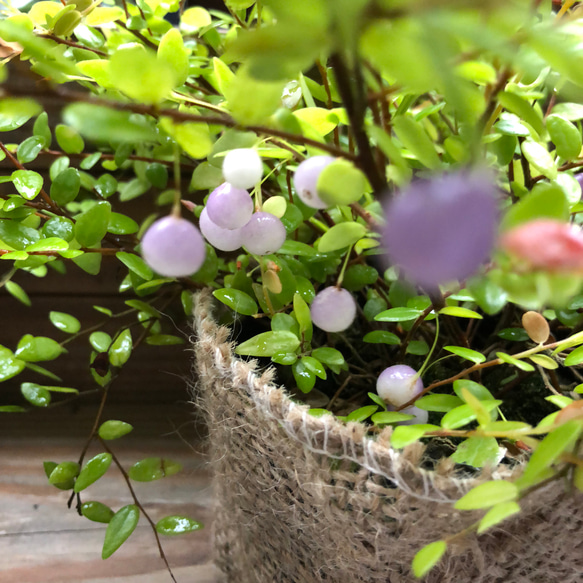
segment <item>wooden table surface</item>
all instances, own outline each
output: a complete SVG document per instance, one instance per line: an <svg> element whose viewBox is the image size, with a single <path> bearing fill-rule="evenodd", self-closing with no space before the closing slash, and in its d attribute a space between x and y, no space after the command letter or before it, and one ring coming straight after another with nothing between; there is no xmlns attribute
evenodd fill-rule
<svg viewBox="0 0 583 583"><path fill-rule="evenodd" d="M2 440L0 448L0 583L170 583L171 579L158 554L151 528L143 517L130 538L110 559L103 561L100 555L106 525L91 522L66 508L68 493L60 491L49 485L42 469L42 461L76 459L79 454L79 442L18 438ZM135 484L136 494L154 520L173 514L183 514L205 523L203 530L176 537L163 537L163 546L178 583L215 583L219 579L210 559L211 550L210 535L212 496L209 483L209 471L201 454L179 439L139 442L130 439L124 446L121 439L116 446L117 455L125 467L144 457L164 456L182 463L184 468L179 474L156 482ZM96 499L116 509L133 502L120 472L112 466L106 476L86 490L85 500Z"/></svg>

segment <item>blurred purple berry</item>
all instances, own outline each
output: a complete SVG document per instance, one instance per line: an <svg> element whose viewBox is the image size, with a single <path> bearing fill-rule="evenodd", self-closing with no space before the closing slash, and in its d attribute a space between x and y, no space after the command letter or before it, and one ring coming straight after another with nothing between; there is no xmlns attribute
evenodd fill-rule
<svg viewBox="0 0 583 583"><path fill-rule="evenodd" d="M486 172L459 172L455 174L447 174L427 180L420 180L411 184L407 190L390 201L385 208L387 221L383 231L383 242L391 263L400 267L406 276L422 286L433 288L452 280L462 280L473 274L489 257L495 243L498 221L496 194L497 190L493 177Z"/></svg>

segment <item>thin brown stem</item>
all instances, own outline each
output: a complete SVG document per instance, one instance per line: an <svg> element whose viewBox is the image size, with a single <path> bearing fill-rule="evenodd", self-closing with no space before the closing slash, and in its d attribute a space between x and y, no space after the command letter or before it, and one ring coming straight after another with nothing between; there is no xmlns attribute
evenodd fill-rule
<svg viewBox="0 0 583 583"><path fill-rule="evenodd" d="M80 49L92 52L97 55L104 57L106 57L107 53L69 40L65 39L49 33L36 35L39 37L47 39L55 42L61 44L71 47Z"/></svg>

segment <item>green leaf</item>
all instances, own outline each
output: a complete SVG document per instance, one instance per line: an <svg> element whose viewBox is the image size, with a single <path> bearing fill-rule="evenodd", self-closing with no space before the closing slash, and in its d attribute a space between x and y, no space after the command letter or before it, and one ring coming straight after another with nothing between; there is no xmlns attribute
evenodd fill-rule
<svg viewBox="0 0 583 583"><path fill-rule="evenodd" d="M299 241L291 240L287 239L277 252L280 254L287 255L304 256L308 257L317 255L319 253L311 246L306 244Z"/></svg>
<svg viewBox="0 0 583 583"><path fill-rule="evenodd" d="M7 291L15 298L22 303L27 306L31 306L31 301L29 297L25 291L20 285L15 282L11 281L7 281L4 286Z"/></svg>
<svg viewBox="0 0 583 583"><path fill-rule="evenodd" d="M583 346L577 348L568 354L564 361L564 366L575 366L581 364L583 361Z"/></svg>
<svg viewBox="0 0 583 583"><path fill-rule="evenodd" d="M483 316L476 312L472 310L466 308L454 306L447 306L439 310L439 314L446 315L457 317L479 319L483 319Z"/></svg>
<svg viewBox="0 0 583 583"><path fill-rule="evenodd" d="M120 438L129 433L133 430L133 426L125 422L117 420L108 420L101 424L98 430L98 434L101 439L108 440L112 440Z"/></svg>
<svg viewBox="0 0 583 583"><path fill-rule="evenodd" d="M91 170L100 159L103 153L97 151L83 159L80 163L80 168L84 170Z"/></svg>
<svg viewBox="0 0 583 583"><path fill-rule="evenodd" d="M5 406L0 406L0 413L19 413L26 412L26 409L22 407L18 406L11 405L7 405Z"/></svg>
<svg viewBox="0 0 583 583"><path fill-rule="evenodd" d="M313 334L313 325L312 325L310 309L305 301L299 293L295 293L293 299L294 314L299 326L300 337L306 342L311 342Z"/></svg>
<svg viewBox="0 0 583 583"><path fill-rule="evenodd" d="M471 361L477 364L484 362L486 358L483 354L473 350L467 348L455 346L444 346L444 350L446 350L454 354L463 358Z"/></svg>
<svg viewBox="0 0 583 583"><path fill-rule="evenodd" d="M170 460L157 457L152 457L141 460L132 466L129 470L128 475L132 480L140 482L149 482L171 476L182 470L181 464Z"/></svg>
<svg viewBox="0 0 583 583"><path fill-rule="evenodd" d="M363 338L363 341L369 343L381 343L391 345L399 345L401 341L399 337L391 332L380 330L376 330L366 334Z"/></svg>
<svg viewBox="0 0 583 583"><path fill-rule="evenodd" d="M224 288L213 291L213 296L233 310L237 313L250 316L257 314L258 309L257 304L253 298L246 293L240 290Z"/></svg>
<svg viewBox="0 0 583 583"><path fill-rule="evenodd" d="M49 238L42 239L37 242L27 246L24 250L28 253L51 251L67 251L69 247L67 242L58 237L47 237Z"/></svg>
<svg viewBox="0 0 583 583"><path fill-rule="evenodd" d="M80 190L81 182L79 171L74 168L67 168L56 176L51 185L50 194L51 197L58 205L63 206L76 199Z"/></svg>
<svg viewBox="0 0 583 583"><path fill-rule="evenodd" d="M329 367L340 367L344 365L345 361L344 357L340 351L336 349L329 347L325 346L323 347L319 347L312 351L312 356L316 358L325 364Z"/></svg>
<svg viewBox="0 0 583 583"><path fill-rule="evenodd" d="M520 507L518 503L514 501L510 501L508 502L502 502L495 505L485 514L479 524L477 532L479 534L500 523L511 516L520 512Z"/></svg>
<svg viewBox="0 0 583 583"><path fill-rule="evenodd" d="M87 462L80 472L75 482L74 489L76 493L80 492L95 482L105 474L109 468L112 462L112 455L109 453L100 453Z"/></svg>
<svg viewBox="0 0 583 583"><path fill-rule="evenodd" d="M190 52L185 48L183 38L179 30L175 28L171 28L162 38L158 46L157 55L158 62L163 63L172 73L174 77L174 86L178 87L184 84L188 76L189 62L188 57Z"/></svg>
<svg viewBox="0 0 583 583"><path fill-rule="evenodd" d="M109 523L115 514L112 509L98 501L87 501L82 504L80 509L83 516L94 522L105 523Z"/></svg>
<svg viewBox="0 0 583 583"><path fill-rule="evenodd" d="M555 146L557 154L562 158L566 160L577 158L581 152L582 142L581 133L574 124L559 115L553 114L546 118L546 126L550 136L551 140Z"/></svg>
<svg viewBox="0 0 583 583"><path fill-rule="evenodd" d="M479 400L490 400L494 398L491 392L484 386L474 381L466 379L461 379L454 381L453 386L454 391L459 398L465 401L463 394L464 389Z"/></svg>
<svg viewBox="0 0 583 583"><path fill-rule="evenodd" d="M351 412L345 419L346 422L363 422L377 411L379 407L376 405L370 405L368 406L361 407Z"/></svg>
<svg viewBox="0 0 583 583"><path fill-rule="evenodd" d="M111 211L111 205L105 201L99 201L86 211L77 217L75 227L75 237L80 244L85 247L90 247L99 243L106 234L110 219Z"/></svg>
<svg viewBox="0 0 583 583"><path fill-rule="evenodd" d="M79 464L75 462L62 462L54 467L51 472L49 478L49 483L58 487L71 483L71 485L68 489L73 487L72 480L78 475L80 468Z"/></svg>
<svg viewBox="0 0 583 583"><path fill-rule="evenodd" d="M42 232L46 238L58 238L70 242L74 237L74 225L72 221L65 217L55 216L50 219L43 225Z"/></svg>
<svg viewBox="0 0 583 583"><path fill-rule="evenodd" d="M52 339L47 337L35 337L29 334L27 334L20 339L18 344L15 356L22 360L30 362L48 361L56 359L64 350L59 343Z"/></svg>
<svg viewBox="0 0 583 583"><path fill-rule="evenodd" d="M167 346L184 344L185 340L177 336L168 334L151 334L146 339L146 344L154 346Z"/></svg>
<svg viewBox="0 0 583 583"><path fill-rule="evenodd" d="M45 407L49 405L51 401L51 394L47 389L34 383L21 383L21 392L23 396L28 402L37 407Z"/></svg>
<svg viewBox="0 0 583 583"><path fill-rule="evenodd" d="M421 123L416 121L411 117L404 115L393 117L393 125L396 135L404 146L426 167L435 170L441 166L441 162L437 154L433 143L425 131Z"/></svg>
<svg viewBox="0 0 583 583"><path fill-rule="evenodd" d="M108 351L112 341L111 335L101 331L97 331L90 334L89 341L92 347L98 352L106 352Z"/></svg>
<svg viewBox="0 0 583 583"><path fill-rule="evenodd" d="M116 253L117 259L122 262L125 266L144 280L148 281L153 278L153 272L143 259L139 256L134 254L120 251Z"/></svg>
<svg viewBox="0 0 583 583"><path fill-rule="evenodd" d="M323 169L318 178L317 185L318 196L326 203L330 206L337 205L348 205L359 201L364 194L367 187L367 181L365 175L349 161L342 159L337 159Z"/></svg>
<svg viewBox="0 0 583 583"><path fill-rule="evenodd" d="M83 135L92 141L119 142L129 142L136 143L157 141L157 134L154 126L145 117L136 115L126 111L120 111L101 106L84 103L75 103L66 107L63 113L64 120L70 125L74 127Z"/></svg>
<svg viewBox="0 0 583 583"><path fill-rule="evenodd" d="M160 119L160 124L163 129L177 141L180 146L187 154L193 158L198 159L207 158L213 147L213 143L208 125L204 123L192 122L175 123L168 117Z"/></svg>
<svg viewBox="0 0 583 583"><path fill-rule="evenodd" d="M535 169L548 178L552 180L557 177L557 168L553 159L545 147L532 140L528 139L521 144L521 148L524 156Z"/></svg>
<svg viewBox="0 0 583 583"><path fill-rule="evenodd" d="M279 352L294 352L300 346L300 340L296 335L288 331L272 331L259 334L237 346L235 350L235 354L254 356L272 356Z"/></svg>
<svg viewBox="0 0 583 583"><path fill-rule="evenodd" d="M441 421L441 426L446 429L456 429L468 424L476 419L477 415L475 410L468 404L459 406L445 414ZM489 412L499 406L503 402L499 400L483 400L485 401L480 401L485 410Z"/></svg>
<svg viewBox="0 0 583 583"><path fill-rule="evenodd" d="M447 543L444 541L435 541L435 542L428 544L415 554L412 563L412 569L415 576L421 578L425 576L441 559L447 549Z"/></svg>
<svg viewBox="0 0 583 583"><path fill-rule="evenodd" d="M570 214L568 201L562 188L557 184L550 184L538 182L531 192L522 197L518 202L512 205L502 220L501 229L502 231L510 229L526 222L541 218L555 219L560 221L565 222L569 219Z"/></svg>
<svg viewBox="0 0 583 583"><path fill-rule="evenodd" d="M68 314L62 312L52 311L49 314L49 318L51 322L55 327L64 332L71 334L76 334L81 329L81 325L78 319Z"/></svg>
<svg viewBox="0 0 583 583"><path fill-rule="evenodd" d="M12 173L12 180L16 189L22 197L28 200L33 200L39 193L43 186L43 178L39 173L27 170L17 170Z"/></svg>
<svg viewBox="0 0 583 583"><path fill-rule="evenodd" d="M129 537L135 529L139 521L140 513L138 506L132 504L125 506L115 513L111 519L107 527L102 552L102 559L107 559L116 552L119 548Z"/></svg>
<svg viewBox="0 0 583 583"><path fill-rule="evenodd" d="M520 369L524 371L529 372L536 370L532 365L524 361L515 358L505 353L500 352L496 352L497 358L508 364L515 366Z"/></svg>
<svg viewBox="0 0 583 583"><path fill-rule="evenodd" d="M402 307L397 307L386 310L376 315L374 319L377 321L386 322L402 322L417 319L423 312L422 310Z"/></svg>
<svg viewBox="0 0 583 583"><path fill-rule="evenodd" d="M499 337L505 340L515 341L520 342L525 341L529 339L527 332L522 328L505 328L498 333Z"/></svg>
<svg viewBox="0 0 583 583"><path fill-rule="evenodd" d="M315 107L306 107L306 108L296 110L293 115L300 121L300 127L304 129L308 134L311 130L322 136L329 134L333 129L337 127L339 120L337 115L331 111L325 108Z"/></svg>
<svg viewBox="0 0 583 583"><path fill-rule="evenodd" d="M419 425L403 425L395 427L391 436L391 446L396 449L400 449L417 441L427 433L432 431L441 429L438 426L426 424L421 424Z"/></svg>
<svg viewBox="0 0 583 583"><path fill-rule="evenodd" d="M118 89L131 98L143 103L156 104L168 97L175 84L175 74L162 59L158 59L154 53L140 45L124 45L116 50L110 58L108 71L110 82Z"/></svg>
<svg viewBox="0 0 583 583"><path fill-rule="evenodd" d="M380 424L389 424L398 423L409 420L414 419L415 416L399 412L391 411L382 411L372 415L371 420L375 425Z"/></svg>
<svg viewBox="0 0 583 583"><path fill-rule="evenodd" d="M26 123L30 118L40 113L42 110L41 106L31 99L3 98L0 102L0 132L4 132L11 131L20 127Z"/></svg>
<svg viewBox="0 0 583 583"><path fill-rule="evenodd" d="M129 360L133 346L132 338L130 330L126 328L119 333L109 349L109 360L112 365L117 367L121 367Z"/></svg>
<svg viewBox="0 0 583 583"><path fill-rule="evenodd" d="M189 8L182 13L180 23L180 27L188 32L194 32L201 28L211 25L212 19L207 9L200 6L195 6L190 8ZM241 8L235 5L235 9L239 9ZM229 0L229 4L232 2ZM240 0L236 1L240 3Z"/></svg>
<svg viewBox="0 0 583 583"><path fill-rule="evenodd" d="M37 242L40 238L40 233L35 229L26 226L13 220L8 219L6 220L0 220L0 239L8 245L18 250L24 250L27 246Z"/></svg>
<svg viewBox="0 0 583 583"><path fill-rule="evenodd" d="M518 498L519 492L518 488L515 483L503 480L492 480L479 485L473 488L453 505L455 509L462 510L472 510L484 508L488 508L497 504L514 501Z"/></svg>
<svg viewBox="0 0 583 583"><path fill-rule="evenodd" d="M315 385L316 377L312 370L307 367L303 361L303 359L298 359L292 366L292 373L299 389L304 393L309 393Z"/></svg>
<svg viewBox="0 0 583 583"><path fill-rule="evenodd" d="M31 136L23 141L18 147L17 152L17 159L22 164L26 164L35 160L42 149L43 149L45 142L43 138L38 136Z"/></svg>
<svg viewBox="0 0 583 583"><path fill-rule="evenodd" d="M322 236L318 244L318 252L325 253L345 248L355 243L365 235L367 231L366 227L356 222L346 222L335 225Z"/></svg>
<svg viewBox="0 0 583 583"><path fill-rule="evenodd" d="M202 529L204 524L184 516L172 515L163 518L156 523L156 531L160 534L167 536L174 536Z"/></svg>
<svg viewBox="0 0 583 583"><path fill-rule="evenodd" d="M521 488L528 486L537 480L537 476L552 466L563 452L569 450L579 437L583 430L583 425L577 420L572 420L561 425L548 434L540 443L533 453L519 481Z"/></svg>
<svg viewBox="0 0 583 583"><path fill-rule="evenodd" d="M453 395L445 394L429 394L419 398L414 404L419 408L427 411L442 412L446 413L464 404L461 398Z"/></svg>
<svg viewBox="0 0 583 583"><path fill-rule="evenodd" d="M62 124L58 124L55 129L55 136L59 145L64 152L71 154L79 154L83 152L84 147L84 143L83 139L76 128Z"/></svg>
<svg viewBox="0 0 583 583"><path fill-rule="evenodd" d="M548 356L543 354L536 354L529 357L534 363L548 370L553 370L558 368L559 364L554 360Z"/></svg>
<svg viewBox="0 0 583 583"><path fill-rule="evenodd" d="M523 97L508 91L502 91L496 96L500 103L508 110L515 114L531 126L540 137L544 134L544 126L541 118L535 109Z"/></svg>
<svg viewBox="0 0 583 583"><path fill-rule="evenodd" d="M168 179L168 172L166 166L162 164L157 162L152 163L148 164L145 174L149 182L155 187L161 189L166 188L167 183Z"/></svg>
<svg viewBox="0 0 583 583"><path fill-rule="evenodd" d="M483 467L487 465L494 464L498 457L499 453L499 447L496 438L490 437L472 436L467 439L457 446L456 450L449 458L457 463L470 465L477 468Z"/></svg>

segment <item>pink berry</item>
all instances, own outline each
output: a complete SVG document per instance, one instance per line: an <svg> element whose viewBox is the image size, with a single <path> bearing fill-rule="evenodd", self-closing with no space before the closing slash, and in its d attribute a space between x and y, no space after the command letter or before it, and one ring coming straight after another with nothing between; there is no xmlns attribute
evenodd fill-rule
<svg viewBox="0 0 583 583"><path fill-rule="evenodd" d="M316 326L325 331L330 332L339 332L347 329L352 323L356 316L356 303L352 295L345 289L332 286L324 289L315 296L310 309L312 321Z"/></svg>
<svg viewBox="0 0 583 583"><path fill-rule="evenodd" d="M384 401L389 403L395 407L399 407L409 401L423 390L424 386L422 380L417 375L416 371L407 365L394 365L385 369L379 376L377 380L377 393Z"/></svg>
<svg viewBox="0 0 583 583"><path fill-rule="evenodd" d="M206 252L204 239L195 225L183 218L172 216L167 216L156 221L151 225L142 238L141 247L142 256L148 265L159 274L166 277L185 277L193 274L200 269L205 260Z"/></svg>

